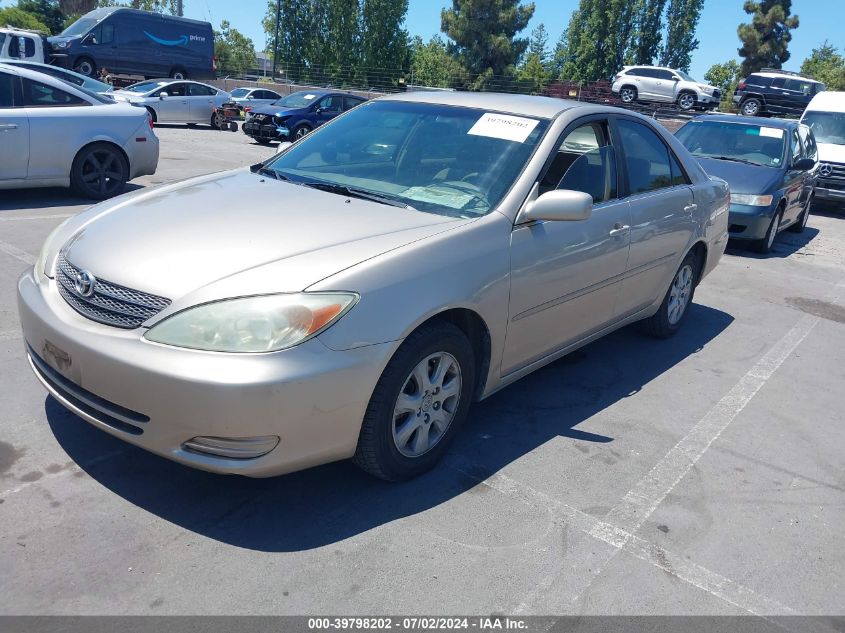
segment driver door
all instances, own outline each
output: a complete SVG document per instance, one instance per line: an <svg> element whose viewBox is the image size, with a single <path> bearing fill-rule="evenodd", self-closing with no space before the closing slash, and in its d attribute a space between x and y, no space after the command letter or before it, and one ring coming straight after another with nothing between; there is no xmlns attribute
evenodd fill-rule
<svg viewBox="0 0 845 633"><path fill-rule="evenodd" d="M519 370L607 326L613 318L621 281L627 265L631 222L628 202L618 199L618 168L608 120L602 117L591 117L574 122L564 133L555 155L538 185L539 194L555 189L567 189L587 192L593 196L594 206L590 219L567 222L537 221L514 226L511 239L511 292L508 329L502 363L502 376Z"/></svg>
<svg viewBox="0 0 845 633"><path fill-rule="evenodd" d="M187 93L187 84L182 82L177 82L166 86L155 92L154 96L160 100L154 106L157 113L158 122L184 122L190 120L190 114ZM162 98L162 94L168 95Z"/></svg>
<svg viewBox="0 0 845 633"><path fill-rule="evenodd" d="M0 180L12 180L23 179L27 177L30 150L29 131L29 120L24 108L14 108L14 86L19 80L18 76L0 71L0 149Z"/></svg>
<svg viewBox="0 0 845 633"><path fill-rule="evenodd" d="M321 99L318 105L318 111L316 116L317 120L316 122L317 126L327 122L341 113L342 109L342 95L330 95Z"/></svg>

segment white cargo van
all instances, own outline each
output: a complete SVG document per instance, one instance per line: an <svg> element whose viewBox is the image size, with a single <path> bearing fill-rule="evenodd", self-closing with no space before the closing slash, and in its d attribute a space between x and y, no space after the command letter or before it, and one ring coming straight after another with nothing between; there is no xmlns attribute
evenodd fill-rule
<svg viewBox="0 0 845 633"><path fill-rule="evenodd" d="M45 45L46 40L44 36L38 32L3 26L0 30L0 59L19 59L42 63L49 61L48 46Z"/></svg>
<svg viewBox="0 0 845 633"><path fill-rule="evenodd" d="M815 96L806 109L801 121L812 129L818 145L819 161L817 172L816 198L821 201L837 202L845 207L845 92L825 91Z"/></svg>

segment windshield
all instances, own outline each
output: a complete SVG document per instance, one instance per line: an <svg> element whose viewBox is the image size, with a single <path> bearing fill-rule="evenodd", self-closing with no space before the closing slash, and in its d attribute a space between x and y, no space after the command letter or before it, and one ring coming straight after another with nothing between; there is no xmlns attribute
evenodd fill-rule
<svg viewBox="0 0 845 633"><path fill-rule="evenodd" d="M321 95L305 91L304 91L291 94L274 102L275 105L291 108L300 108L305 107L315 102Z"/></svg>
<svg viewBox="0 0 845 633"><path fill-rule="evenodd" d="M817 143L821 143L841 145L845 145L845 113L831 112L807 112L803 118L802 122L813 130Z"/></svg>
<svg viewBox="0 0 845 633"><path fill-rule="evenodd" d="M785 130L761 125L708 121L695 121L689 123L678 131L676 136L694 156L736 160L766 167L781 167L785 158Z"/></svg>
<svg viewBox="0 0 845 633"><path fill-rule="evenodd" d="M232 98L240 98L245 96L249 93L249 89L243 88L235 88L230 94Z"/></svg>
<svg viewBox="0 0 845 633"><path fill-rule="evenodd" d="M81 35L85 33L97 24L97 20L90 18L80 18L60 33L60 36L64 36L69 37Z"/></svg>
<svg viewBox="0 0 845 633"><path fill-rule="evenodd" d="M136 93L145 93L155 89L156 88L164 85L168 82L164 81L145 81L134 84L123 89L125 91Z"/></svg>
<svg viewBox="0 0 845 633"><path fill-rule="evenodd" d="M474 217L486 214L497 205L519 175L548 127L546 120L493 113L475 109L429 104L384 101L365 104L323 126L265 165L281 178L308 185L338 185L376 195L418 210L457 217Z"/></svg>
<svg viewBox="0 0 845 633"><path fill-rule="evenodd" d="M674 71L679 75L686 81L697 83L699 82L687 73L683 71L680 70Z"/></svg>

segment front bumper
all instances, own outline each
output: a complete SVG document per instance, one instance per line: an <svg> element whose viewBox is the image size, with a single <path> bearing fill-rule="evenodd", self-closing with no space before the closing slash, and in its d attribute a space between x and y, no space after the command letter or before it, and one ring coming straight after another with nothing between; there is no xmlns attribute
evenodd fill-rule
<svg viewBox="0 0 845 633"><path fill-rule="evenodd" d="M815 198L822 201L845 203L845 182L828 182L820 179L817 183L815 190Z"/></svg>
<svg viewBox="0 0 845 633"><path fill-rule="evenodd" d="M271 140L289 140L290 136L290 130L286 127L278 125L274 123L258 123L252 120L247 120L242 126L244 133L250 137Z"/></svg>
<svg viewBox="0 0 845 633"><path fill-rule="evenodd" d="M222 354L181 349L150 343L142 338L143 330L119 330L90 321L72 310L59 295L51 278L37 284L30 269L18 281L18 305L27 353L36 376L60 403L93 425L121 439L169 459L207 471L260 477L273 476L349 457L354 453L365 409L380 374L398 344L394 342L344 351L332 351L316 338L283 352L263 354ZM249 459L234 459L186 450L184 443L197 436L225 438L279 437L279 444L266 455Z"/></svg>
<svg viewBox="0 0 845 633"><path fill-rule="evenodd" d="M751 206L731 203L729 217L729 226L728 230L730 239L745 240L756 240L764 238L773 218L777 208L776 203L766 207Z"/></svg>

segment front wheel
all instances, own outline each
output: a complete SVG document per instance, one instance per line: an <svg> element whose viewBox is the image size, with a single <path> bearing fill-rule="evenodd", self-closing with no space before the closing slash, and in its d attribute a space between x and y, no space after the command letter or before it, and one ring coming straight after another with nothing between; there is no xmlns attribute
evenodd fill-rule
<svg viewBox="0 0 845 633"><path fill-rule="evenodd" d="M370 474L389 481L403 480L419 475L432 468L442 456L468 413L475 384L475 361L471 345L461 330L448 322L424 325L407 338L386 367L375 388L365 414L353 462Z"/></svg>
<svg viewBox="0 0 845 633"><path fill-rule="evenodd" d="M677 103L681 110L686 111L692 110L695 106L697 101L695 95L688 92L683 92L679 97Z"/></svg>
<svg viewBox="0 0 845 633"><path fill-rule="evenodd" d="M788 231L795 233L802 233L807 225L811 207L812 205L812 196L810 196L797 222L789 227Z"/></svg>
<svg viewBox="0 0 845 633"><path fill-rule="evenodd" d="M73 70L78 73L88 77L94 77L96 71L96 67L94 63L91 59L83 57L77 60L74 66Z"/></svg>
<svg viewBox="0 0 845 633"><path fill-rule="evenodd" d="M122 153L118 148L107 143L94 143L82 149L75 158L71 170L71 186L76 192L85 197L95 199L104 199L119 194L123 189L128 179L129 169L127 162Z"/></svg>
<svg viewBox="0 0 845 633"><path fill-rule="evenodd" d="M170 77L177 80L184 80L188 78L187 72L183 69L179 67L175 67L177 68L172 69L170 73Z"/></svg>
<svg viewBox="0 0 845 633"><path fill-rule="evenodd" d="M642 323L648 333L657 338L667 338L675 334L680 328L683 320L693 299L698 277L698 260L692 251L686 255L671 283L657 312Z"/></svg>
<svg viewBox="0 0 845 633"><path fill-rule="evenodd" d="M782 208L773 217L765 235L762 239L756 241L753 245L756 251L763 254L767 254L771 252L782 220Z"/></svg>
<svg viewBox="0 0 845 633"><path fill-rule="evenodd" d="M312 131L312 128L306 124L302 124L298 126L293 130L293 137L295 141L296 141L304 137Z"/></svg>
<svg viewBox="0 0 845 633"><path fill-rule="evenodd" d="M741 113L745 116L760 116L762 109L762 104L760 100L756 98L749 98L742 103L741 108Z"/></svg>

